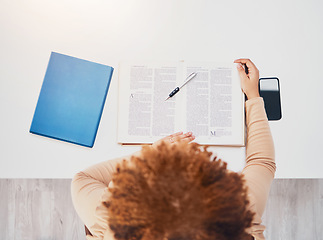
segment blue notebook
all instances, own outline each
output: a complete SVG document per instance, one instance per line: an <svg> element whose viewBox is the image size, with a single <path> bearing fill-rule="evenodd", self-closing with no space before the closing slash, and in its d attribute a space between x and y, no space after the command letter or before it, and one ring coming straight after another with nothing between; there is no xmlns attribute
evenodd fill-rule
<svg viewBox="0 0 323 240"><path fill-rule="evenodd" d="M110 83L113 71L112 67L80 59L58 53L52 52L50 58L31 125L30 132L36 134L81 145L88 147L93 147Z"/></svg>

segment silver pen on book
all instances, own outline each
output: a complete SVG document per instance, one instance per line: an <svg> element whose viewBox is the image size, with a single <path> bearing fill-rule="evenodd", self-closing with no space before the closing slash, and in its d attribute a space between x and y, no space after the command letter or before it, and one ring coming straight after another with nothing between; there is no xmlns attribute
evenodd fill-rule
<svg viewBox="0 0 323 240"><path fill-rule="evenodd" d="M169 95L165 101L166 101L170 98L174 96L178 91L179 93L179 90L191 80L197 75L197 72L192 72L186 79L186 80L180 87L176 87Z"/></svg>

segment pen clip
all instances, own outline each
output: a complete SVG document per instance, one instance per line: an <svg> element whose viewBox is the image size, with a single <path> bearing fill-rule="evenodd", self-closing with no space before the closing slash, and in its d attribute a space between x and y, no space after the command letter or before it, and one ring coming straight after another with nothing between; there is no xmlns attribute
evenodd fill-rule
<svg viewBox="0 0 323 240"><path fill-rule="evenodd" d="M180 89L185 85L193 78L197 75L197 72L193 72L189 75L188 76L185 81L179 88Z"/></svg>
<svg viewBox="0 0 323 240"><path fill-rule="evenodd" d="M196 74L196 72L193 72L189 75L188 75L186 79L188 79L192 76Z"/></svg>

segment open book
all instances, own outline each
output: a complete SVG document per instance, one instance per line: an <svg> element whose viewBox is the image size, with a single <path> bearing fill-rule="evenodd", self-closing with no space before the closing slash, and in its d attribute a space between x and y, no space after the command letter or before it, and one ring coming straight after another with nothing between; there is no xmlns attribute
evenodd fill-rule
<svg viewBox="0 0 323 240"><path fill-rule="evenodd" d="M163 137L179 131L185 132L190 131L196 136L195 141L200 144L207 145L220 145L243 146L245 129L244 117L244 95L241 90L240 81L237 70L234 64L220 64L209 62L187 62L181 61L170 63L121 63L119 70L119 102L118 125L118 142L122 144L143 144L152 143ZM171 91L182 84L191 72L197 72L196 76L189 82L173 97L165 101Z"/></svg>

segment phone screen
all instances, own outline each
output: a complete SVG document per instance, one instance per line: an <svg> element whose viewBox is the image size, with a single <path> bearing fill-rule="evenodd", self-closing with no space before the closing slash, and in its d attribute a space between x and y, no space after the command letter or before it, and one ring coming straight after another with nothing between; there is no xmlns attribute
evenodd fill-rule
<svg viewBox="0 0 323 240"><path fill-rule="evenodd" d="M279 79L275 77L271 78L260 78L259 81L259 91L260 95L264 100L266 113L267 113L268 120L280 120L282 116L281 111L280 91L279 84Z"/></svg>
<svg viewBox="0 0 323 240"><path fill-rule="evenodd" d="M279 91L279 89L278 82L276 78L272 78L270 79L261 79L259 82L261 92L262 91Z"/></svg>

